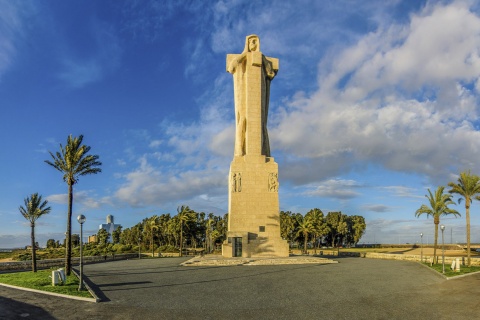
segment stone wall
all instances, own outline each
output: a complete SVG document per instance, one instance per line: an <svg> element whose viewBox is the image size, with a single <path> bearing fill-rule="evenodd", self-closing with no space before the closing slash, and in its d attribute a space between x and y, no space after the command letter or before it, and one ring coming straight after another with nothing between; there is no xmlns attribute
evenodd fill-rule
<svg viewBox="0 0 480 320"><path fill-rule="evenodd" d="M383 259L394 260L415 261L420 262L422 256L418 255L392 254L382 253L373 253L370 252L366 253L361 253L359 256L372 259ZM445 256L445 264L450 265L454 259L459 258L463 266L466 264L466 257L455 257ZM473 258L472 256L471 261L472 266L480 266L480 258ZM431 257L423 255L424 262L429 262ZM345 255L346 256L351 253L345 252L340 252L341 256ZM439 262L443 261L442 260L442 255L438 255Z"/></svg>
<svg viewBox="0 0 480 320"><path fill-rule="evenodd" d="M138 253L132 253L128 254L119 254L104 256L93 256L83 257L84 264L99 262L117 260L122 260L129 259L138 258ZM15 270L31 270L32 266L31 259L26 261L18 261L6 262L0 263L0 271ZM44 260L37 260L37 269L56 267L63 267L66 259L46 259ZM79 264L79 257L72 257L72 266L77 267Z"/></svg>
<svg viewBox="0 0 480 320"><path fill-rule="evenodd" d="M359 252L345 252L336 250L329 249L325 250L321 249L316 251L321 255L328 256L339 256L337 255L348 257L358 257L374 259L399 260L420 262L422 256L418 255L395 254L387 253ZM459 258L463 266L466 264L466 257L455 257L445 256L445 264L450 266L454 259ZM472 266L480 266L480 258L472 257L471 262ZM422 260L426 263L430 261L431 256L424 255ZM441 253L438 257L438 261L441 262L442 258Z"/></svg>

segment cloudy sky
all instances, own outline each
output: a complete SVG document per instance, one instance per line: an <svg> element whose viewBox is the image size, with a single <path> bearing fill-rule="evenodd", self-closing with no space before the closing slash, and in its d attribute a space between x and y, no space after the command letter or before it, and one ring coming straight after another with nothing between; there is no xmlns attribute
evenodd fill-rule
<svg viewBox="0 0 480 320"><path fill-rule="evenodd" d="M17 210L25 198L36 191L48 199L53 212L37 221L36 236L42 246L49 237L60 241L66 229L67 187L58 171L44 163L68 136L84 134L84 141L103 163L101 174L82 177L74 190L74 217L81 213L86 215L85 233L93 235L109 213L125 228L155 214L176 213L177 206L185 204L197 211L222 215L227 212L227 175L234 150L233 77L225 71L225 55L242 52L246 35L259 34L263 54L280 59L280 69L272 84L269 125L272 154L279 165L280 209L303 213L312 208L366 217L367 231L361 242L408 243L420 242L419 232L425 233L424 242L433 242L433 219L415 218L414 211L426 202L426 191L455 180L462 169L480 173L480 5L475 1L313 1L92 1L0 1L0 248L28 245L30 226ZM464 206L456 206L463 217L444 219L447 242L464 242ZM472 241L480 242L480 203L474 203L472 210ZM75 221L73 232L80 230Z"/></svg>

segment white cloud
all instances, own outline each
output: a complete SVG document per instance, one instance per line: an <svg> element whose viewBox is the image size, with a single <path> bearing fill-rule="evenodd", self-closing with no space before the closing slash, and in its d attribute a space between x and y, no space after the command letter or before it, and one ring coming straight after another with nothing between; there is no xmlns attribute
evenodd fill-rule
<svg viewBox="0 0 480 320"><path fill-rule="evenodd" d="M344 200L350 199L361 195L353 189L361 187L356 181L350 180L335 179L331 179L326 181L310 190L305 193L310 196L320 197L333 198Z"/></svg>
<svg viewBox="0 0 480 320"><path fill-rule="evenodd" d="M190 199L199 194L217 195L219 193L225 192L227 172L206 168L202 170L177 172L178 170L171 171L167 170L161 171L161 168L155 168L148 163L146 158L142 158L140 166L136 170L125 175L126 182L122 187L117 190L116 195L118 199L131 205L140 207L153 205L160 206L165 206L170 205Z"/></svg>
<svg viewBox="0 0 480 320"><path fill-rule="evenodd" d="M74 192L73 197L73 201L74 205L78 206L79 205L91 209L98 208L105 204L111 204L110 200L107 197L98 199L97 197L90 195L90 191L77 191L79 192ZM54 194L49 196L45 198L50 202L64 205L68 205L68 194Z"/></svg>
<svg viewBox="0 0 480 320"><path fill-rule="evenodd" d="M479 104L478 93L471 90L465 83L471 83L480 76L480 66L477 58L480 46L480 18L468 10L464 2L455 2L450 5L434 5L413 16L409 25L394 25L384 29L380 28L364 37L356 44L333 56L326 56L319 65L319 90L311 95L300 94L296 96L278 113L273 115L272 141L288 155L296 155L297 159L290 157L290 166L309 167L311 163L317 163L316 170L309 170L308 176L300 170L297 179L290 177L298 183L322 179L333 176L359 162L373 162L392 170L419 173L434 178L447 177L452 169L460 170L465 168L480 169L477 159L480 155L480 134L473 125L478 119ZM444 34L442 26L448 25L448 32Z"/></svg>
<svg viewBox="0 0 480 320"><path fill-rule="evenodd" d="M389 212L393 210L393 208L382 204L368 204L361 206L361 209L368 211L371 211L380 213Z"/></svg>
<svg viewBox="0 0 480 320"><path fill-rule="evenodd" d="M161 140L155 140L151 141L149 145L151 149L152 148L157 148L164 142Z"/></svg>
<svg viewBox="0 0 480 320"><path fill-rule="evenodd" d="M17 41L23 38L25 33L24 20L28 19L30 14L32 13L34 9L31 3L23 2L13 2L6 0L2 0L0 3L0 77L13 65L15 61L18 43Z"/></svg>
<svg viewBox="0 0 480 320"><path fill-rule="evenodd" d="M424 198L418 194L418 190L412 188L401 186L388 186L386 187L382 187L379 189L383 189L393 194L397 197L418 198Z"/></svg>

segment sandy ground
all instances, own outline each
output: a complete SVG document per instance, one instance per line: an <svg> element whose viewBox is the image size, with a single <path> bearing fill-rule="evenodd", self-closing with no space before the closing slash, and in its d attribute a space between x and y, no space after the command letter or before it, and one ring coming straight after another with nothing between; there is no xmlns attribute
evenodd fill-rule
<svg viewBox="0 0 480 320"><path fill-rule="evenodd" d="M379 249L375 252L380 252L396 254L419 255L421 255L422 249L420 248L386 248L384 249ZM445 250L445 256L466 257L468 253L464 250ZM434 248L423 248L423 255L428 256L433 256L434 252ZM437 249L437 255L441 255L442 251L441 247ZM471 257L476 257L478 254L472 253Z"/></svg>
<svg viewBox="0 0 480 320"><path fill-rule="evenodd" d="M375 249L358 250L352 249L340 249L340 252L371 252L382 253L395 254L416 255L420 256L422 253L422 248L377 248ZM465 250L460 249L458 250L445 250L445 256L452 257L466 257L467 255ZM430 248L423 248L423 256L433 256L434 252L434 248L428 247ZM317 252L322 251L328 254L329 251L337 251L337 249L327 248L329 249L317 249ZM441 246L437 248L437 256L442 256L442 251ZM293 254L301 255L301 251L297 249L292 250ZM471 257L479 257L478 253L472 252ZM308 249L310 255L314 254L314 249Z"/></svg>

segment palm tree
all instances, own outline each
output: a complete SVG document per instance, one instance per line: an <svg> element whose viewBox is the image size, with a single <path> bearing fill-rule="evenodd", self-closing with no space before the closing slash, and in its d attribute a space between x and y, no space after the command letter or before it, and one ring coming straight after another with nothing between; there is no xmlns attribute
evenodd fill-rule
<svg viewBox="0 0 480 320"><path fill-rule="evenodd" d="M25 198L24 201L25 207L21 206L19 208L20 213L30 222L31 230L31 236L32 258L32 271L37 273L36 262L36 253L35 234L34 230L36 220L42 216L42 215L47 214L51 211L51 207L47 207L48 201L46 200L42 202L42 196L37 193L33 193L30 197Z"/></svg>
<svg viewBox="0 0 480 320"><path fill-rule="evenodd" d="M454 182L449 182L448 185L451 189L448 193L455 193L459 195L465 199L466 219L466 225L467 247L467 264L470 268L471 264L470 239L470 206L474 198L480 201L479 193L480 195L480 177L471 173L470 171L466 172L461 172L458 180L458 184L452 183ZM462 198L460 198L459 203L461 202Z"/></svg>
<svg viewBox="0 0 480 320"><path fill-rule="evenodd" d="M68 204L66 242L66 255L65 270L67 275L70 275L71 271L71 253L72 249L71 236L71 225L73 198L73 187L78 181L80 176L95 174L101 172L99 159L99 155L89 155L90 146L82 145L83 135L76 137L69 135L67 139L67 143L64 148L60 143L60 150L55 153L49 152L54 162L45 159L46 163L63 173L63 180L68 184Z"/></svg>
<svg viewBox="0 0 480 320"><path fill-rule="evenodd" d="M150 218L150 221L148 221L147 228L150 233L151 237L151 242L150 240L152 255L153 258L154 256L154 239L155 231L159 229L159 227L156 214L154 216Z"/></svg>
<svg viewBox="0 0 480 320"><path fill-rule="evenodd" d="M187 206L183 206L183 205L177 208L177 216L180 223L180 256L182 256L183 252L182 253L183 245L183 229L184 223L187 223L193 220L193 216L192 215L194 212Z"/></svg>
<svg viewBox="0 0 480 320"><path fill-rule="evenodd" d="M307 244L309 235L314 232L314 228L311 222L308 218L304 218L300 221L299 222L297 232L297 236L302 235L303 235L304 239L304 248L303 252L307 254Z"/></svg>
<svg viewBox="0 0 480 320"><path fill-rule="evenodd" d="M417 210L416 209L415 215L417 218L424 214L428 216L432 216L434 220L435 231L434 240L434 261L437 262L437 258L436 254L438 235L438 228L440 221L440 216L452 214L456 216L461 216L456 210L448 208L448 205L455 204L452 200L450 194L444 194L444 186L439 186L435 192L435 195L433 195L429 188L428 191L429 195L425 195L429 202L430 207L424 204Z"/></svg>

